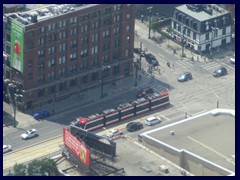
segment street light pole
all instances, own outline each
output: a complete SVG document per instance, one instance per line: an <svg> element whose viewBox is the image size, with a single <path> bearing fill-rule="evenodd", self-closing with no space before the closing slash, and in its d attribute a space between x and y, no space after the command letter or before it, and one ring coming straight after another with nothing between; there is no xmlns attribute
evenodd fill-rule
<svg viewBox="0 0 240 180"><path fill-rule="evenodd" d="M184 37L185 31L185 26L182 26L182 57L184 57L184 47L185 41Z"/></svg>
<svg viewBox="0 0 240 180"><path fill-rule="evenodd" d="M14 129L16 126L16 104L17 98L15 93L14 95L14 101L13 105L14 113L14 120L13 125L14 123Z"/></svg>
<svg viewBox="0 0 240 180"><path fill-rule="evenodd" d="M104 70L109 69L110 69L110 66L103 66L102 64L101 71L101 93L100 97L102 100L103 96L103 84L104 86L103 82L103 78L104 80L103 74Z"/></svg>
<svg viewBox="0 0 240 180"><path fill-rule="evenodd" d="M140 42L140 57L139 61L140 65L139 68L141 71L141 63L142 51L142 42Z"/></svg>
<svg viewBox="0 0 240 180"><path fill-rule="evenodd" d="M151 6L147 8L149 11L149 37L148 37L150 40L151 36L151 11L153 7Z"/></svg>
<svg viewBox="0 0 240 180"><path fill-rule="evenodd" d="M101 93L100 97L102 100L103 96L103 67L102 65L101 74Z"/></svg>
<svg viewBox="0 0 240 180"><path fill-rule="evenodd" d="M138 64L139 63L135 62L135 66L136 70L135 75L135 86L137 86L137 82L138 70Z"/></svg>

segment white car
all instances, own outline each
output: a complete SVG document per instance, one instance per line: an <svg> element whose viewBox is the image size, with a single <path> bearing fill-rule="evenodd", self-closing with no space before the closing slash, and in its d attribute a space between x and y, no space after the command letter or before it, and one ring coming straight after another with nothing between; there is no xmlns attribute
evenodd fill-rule
<svg viewBox="0 0 240 180"><path fill-rule="evenodd" d="M161 119L158 117L152 117L154 116L150 117L145 120L145 124L149 126L157 124L161 122Z"/></svg>
<svg viewBox="0 0 240 180"><path fill-rule="evenodd" d="M119 135L123 135L123 132L121 130L117 129L113 129L109 131L108 132L106 135L108 138L113 138L115 136Z"/></svg>
<svg viewBox="0 0 240 180"><path fill-rule="evenodd" d="M12 151L12 147L9 145L3 145L3 153L5 153L11 151Z"/></svg>
<svg viewBox="0 0 240 180"><path fill-rule="evenodd" d="M231 64L235 64L235 56L230 58L230 62Z"/></svg>
<svg viewBox="0 0 240 180"><path fill-rule="evenodd" d="M36 137L38 135L36 129L32 129L28 130L24 133L21 135L21 138L25 140L31 138Z"/></svg>

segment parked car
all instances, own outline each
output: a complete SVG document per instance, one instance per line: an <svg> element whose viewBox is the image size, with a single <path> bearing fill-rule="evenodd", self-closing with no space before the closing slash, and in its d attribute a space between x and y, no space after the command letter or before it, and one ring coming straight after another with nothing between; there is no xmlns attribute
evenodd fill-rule
<svg viewBox="0 0 240 180"><path fill-rule="evenodd" d="M21 138L25 140L28 139L38 136L37 131L36 129L32 129L28 130L24 133L21 135Z"/></svg>
<svg viewBox="0 0 240 180"><path fill-rule="evenodd" d="M33 115L34 119L38 119L36 120L46 118L50 116L50 115L49 111L42 111L38 112L34 114Z"/></svg>
<svg viewBox="0 0 240 180"><path fill-rule="evenodd" d="M3 145L3 153L5 153L11 151L12 151L12 147L9 145Z"/></svg>
<svg viewBox="0 0 240 180"><path fill-rule="evenodd" d="M222 76L227 75L227 69L225 67L221 67L217 69L213 72L213 76L215 77L219 77Z"/></svg>
<svg viewBox="0 0 240 180"><path fill-rule="evenodd" d="M113 129L109 131L108 131L106 135L108 138L112 138L119 135L123 135L123 131L122 131L118 129Z"/></svg>
<svg viewBox="0 0 240 180"><path fill-rule="evenodd" d="M131 132L136 131L142 129L143 129L143 124L140 122L132 122L128 123L126 127L127 131Z"/></svg>
<svg viewBox="0 0 240 180"><path fill-rule="evenodd" d="M235 65L235 57L236 56L230 58L230 63Z"/></svg>
<svg viewBox="0 0 240 180"><path fill-rule="evenodd" d="M177 80L180 82L184 82L192 79L193 78L191 73L190 72L186 72L184 73L180 75L179 75Z"/></svg>
<svg viewBox="0 0 240 180"><path fill-rule="evenodd" d="M145 120L145 124L149 126L151 126L157 124L161 122L161 119L158 117L152 117L154 116L150 117Z"/></svg>
<svg viewBox="0 0 240 180"><path fill-rule="evenodd" d="M148 94L150 94L154 92L152 88L148 87L141 89L137 94L137 98L141 98L147 95Z"/></svg>

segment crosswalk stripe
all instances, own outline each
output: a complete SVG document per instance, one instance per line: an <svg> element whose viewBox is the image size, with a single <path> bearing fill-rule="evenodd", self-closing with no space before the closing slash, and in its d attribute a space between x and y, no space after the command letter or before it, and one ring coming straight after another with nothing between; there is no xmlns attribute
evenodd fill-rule
<svg viewBox="0 0 240 180"><path fill-rule="evenodd" d="M184 60L178 60L180 61L176 61L175 64L175 65L179 66L178 65L185 68L186 67L191 67L194 65L189 63L191 62L182 61Z"/></svg>

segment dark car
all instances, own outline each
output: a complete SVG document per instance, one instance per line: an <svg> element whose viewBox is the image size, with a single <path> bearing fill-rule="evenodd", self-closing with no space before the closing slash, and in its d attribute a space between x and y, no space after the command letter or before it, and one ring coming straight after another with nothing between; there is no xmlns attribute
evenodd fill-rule
<svg viewBox="0 0 240 180"><path fill-rule="evenodd" d="M184 82L192 79L192 74L190 72L186 72L180 75L179 76L177 80L180 82Z"/></svg>
<svg viewBox="0 0 240 180"><path fill-rule="evenodd" d="M213 76L216 77L218 77L223 76L227 74L227 69L225 67L221 67L219 68L213 72Z"/></svg>
<svg viewBox="0 0 240 180"><path fill-rule="evenodd" d="M142 129L143 129L143 124L139 122L132 122L128 123L126 127L127 131L131 132L136 131Z"/></svg>
<svg viewBox="0 0 240 180"><path fill-rule="evenodd" d="M156 60L156 58L153 54L149 53L145 55L145 57L146 61L150 63L155 60Z"/></svg>
<svg viewBox="0 0 240 180"><path fill-rule="evenodd" d="M139 48L134 48L134 53L139 54L141 53L141 49Z"/></svg>
<svg viewBox="0 0 240 180"><path fill-rule="evenodd" d="M145 87L147 88L140 89L142 90L137 93L137 98L141 98L147 95L148 94L149 94L153 93L153 89L149 87Z"/></svg>
<svg viewBox="0 0 240 180"><path fill-rule="evenodd" d="M33 115L34 119L38 119L36 120L46 118L50 116L50 113L47 111L42 111L38 112L34 114Z"/></svg>

